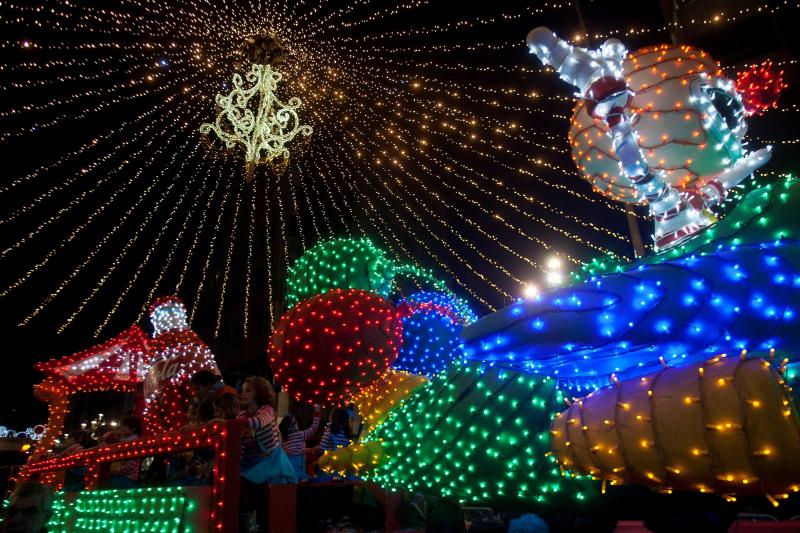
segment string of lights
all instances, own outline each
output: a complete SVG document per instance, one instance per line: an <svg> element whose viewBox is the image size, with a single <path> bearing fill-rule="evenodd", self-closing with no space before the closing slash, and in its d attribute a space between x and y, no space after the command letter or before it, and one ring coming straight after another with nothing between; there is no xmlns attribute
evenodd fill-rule
<svg viewBox="0 0 800 533"><path fill-rule="evenodd" d="M25 326L52 321L59 332L91 311L91 335L102 335L141 316L145 303L169 285L191 302L192 322L198 308L213 308L209 339L236 323L231 335L249 337L264 315L271 326L281 305L283 277L294 254L332 236L368 236L403 261L434 269L488 311L512 299L527 276L545 273L545 257L554 254L573 265L584 265L599 253L620 262L628 255L627 207L594 193L580 179L563 141L576 100L570 92L549 90L551 75L526 56L522 35L498 34L503 25L521 25L529 18L562 20L574 7L567 1L513 7L478 6L467 14L444 12L425 0L380 3L227 1L176 0L168 4L128 0L102 6L71 3L48 6L19 2L0 5L0 24L15 31L0 39L0 50L17 59L0 65L0 93L9 97L0 109L1 137L14 151L35 152L37 144L62 135L67 141L34 158L18 158L0 189L0 224L9 231L0 244L0 259L16 264L0 279L0 297L4 303L23 302L14 321ZM255 186L242 186L241 162L200 144L199 125L214 118L214 95L229 93L232 73L248 71L248 42L264 35L278 40L286 60L273 66L283 74L280 97L300 97L302 119L315 129L307 147L294 153L283 176L257 169ZM566 36L578 42L618 35L664 38L671 29L733 25L754 13L780 14L797 8L792 2L782 1L681 20L679 25L610 23L601 31ZM777 145L793 146L798 140L760 134ZM779 101L777 113L796 112L796 103ZM632 213L644 225L652 222L642 209ZM773 62L777 68L796 64L792 58ZM232 312L244 320L220 320ZM62 302L69 311L56 317Z"/></svg>
<svg viewBox="0 0 800 533"><path fill-rule="evenodd" d="M153 154L150 159L141 166L135 174L114 193L96 210L88 215L84 221L67 235L58 245L46 253L44 257L1 293L0 297L4 296L27 281L31 276L47 264L56 254L60 252L86 228L95 217L111 205L117 197L123 193L127 186L140 177L144 171L156 160L157 154ZM48 295L27 319L32 318L47 306L92 260L100 251L103 247L126 222L130 214L129 212L122 215L116 225L109 230L86 256L83 261L66 276L54 291ZM78 197L72 201L64 208L41 224L31 233L26 238L38 232L41 227L54 221L65 211L71 208L82 197ZM155 182L139 197L142 201L148 192L155 189ZM115 173L109 173L108 178L115 178ZM166 138L167 143L171 141L175 137ZM186 142L182 145L186 147L190 143Z"/></svg>

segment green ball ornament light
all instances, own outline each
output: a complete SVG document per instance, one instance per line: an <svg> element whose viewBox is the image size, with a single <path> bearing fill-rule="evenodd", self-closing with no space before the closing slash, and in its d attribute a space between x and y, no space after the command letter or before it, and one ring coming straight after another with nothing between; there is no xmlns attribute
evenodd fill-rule
<svg viewBox="0 0 800 533"><path fill-rule="evenodd" d="M449 292L442 281L436 279L429 271L410 264L401 263L392 258L367 238L346 238L342 237L322 242L309 249L295 261L289 270L287 283L288 287L287 303L290 308L301 301L318 294L322 294L334 289L359 289L386 297L392 292L394 280L399 276L407 276L423 282L438 290Z"/></svg>

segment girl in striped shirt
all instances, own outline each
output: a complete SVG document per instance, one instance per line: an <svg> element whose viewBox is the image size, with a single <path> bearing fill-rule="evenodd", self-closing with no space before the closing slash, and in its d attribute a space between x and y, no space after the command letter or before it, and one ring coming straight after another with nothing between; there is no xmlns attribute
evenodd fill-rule
<svg viewBox="0 0 800 533"><path fill-rule="evenodd" d="M265 455L280 447L280 442L273 405L275 400L275 395L270 383L262 377L250 376L244 380L240 396L240 406L242 410L237 417L237 421L243 426L241 470L246 470L259 463ZM266 521L263 515L264 485L255 483L242 475L240 489L240 525L248 524L254 510L260 530L266 530Z"/></svg>
<svg viewBox="0 0 800 533"><path fill-rule="evenodd" d="M264 377L252 376L245 379L243 383L240 400L240 405L242 409L237 418L245 429L242 439L242 468L249 468L259 461L263 454L271 451L280 445L280 442L273 405L276 398L271 385Z"/></svg>
<svg viewBox="0 0 800 533"><path fill-rule="evenodd" d="M331 412L330 419L325 429L317 450L324 452L330 452L338 448L345 447L349 445L351 441L349 431L349 425L350 417L345 409L338 407ZM331 474L322 472L317 465L318 470L317 477L318 481L340 480L341 476L337 474Z"/></svg>
<svg viewBox="0 0 800 533"><path fill-rule="evenodd" d="M283 448L294 467L298 480L308 480L308 475L306 471L306 449L305 444L316 432L319 426L320 418L320 405L314 405L314 410L313 421L310 427L301 431L298 426L297 419L291 414L286 414L281 421L279 427L283 443Z"/></svg>
<svg viewBox="0 0 800 533"><path fill-rule="evenodd" d="M138 485L139 476L141 465L141 458L137 458L119 462L120 463L112 463L112 477L109 482L111 488L132 488ZM128 415L121 418L117 432L121 443L138 439L143 429L143 423L140 417L133 415Z"/></svg>
<svg viewBox="0 0 800 533"><path fill-rule="evenodd" d="M330 421L327 425L320 443L320 447L322 451L331 451L341 447L345 447L349 445L351 441L349 431L350 417L345 409L338 407L332 411Z"/></svg>

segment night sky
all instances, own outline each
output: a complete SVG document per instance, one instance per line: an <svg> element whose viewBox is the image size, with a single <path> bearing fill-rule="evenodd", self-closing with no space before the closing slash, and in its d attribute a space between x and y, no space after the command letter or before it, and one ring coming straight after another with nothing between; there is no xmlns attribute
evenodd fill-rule
<svg viewBox="0 0 800 533"><path fill-rule="evenodd" d="M393 256L431 269L482 315L512 302L528 281L543 283L542 265L552 253L566 258L570 270L603 253L633 258L624 206L599 196L579 177L568 152L566 136L574 92L530 55L523 40L530 29L545 24L566 39L582 34L579 10L587 32L579 44L597 46L608 36L620 37L630 50L670 41L671 2L587 2L558 4L529 2L262 2L157 2L109 1L3 3L0 84L0 306L6 378L0 388L0 424L20 430L45 420L46 408L32 400L33 362L73 353L109 338L136 322L149 329L146 311L155 296L178 293L192 313L192 326L216 353L220 368L235 375L265 369L265 347L274 321L283 310L282 287L287 263L318 241L335 236L367 236ZM679 40L709 52L730 74L768 57L782 66L790 86L777 109L748 121L752 149L773 142L776 155L765 171L766 178L797 169L797 7L779 3L754 15L758 2L678 2ZM214 119L214 93L229 90L232 73L243 70L242 47L249 38L269 34L280 40L288 53L280 95L301 98L300 119L314 128L312 139L281 177L259 167L253 183L245 182L242 159L201 143L199 125ZM646 243L653 228L644 208L635 208Z"/></svg>

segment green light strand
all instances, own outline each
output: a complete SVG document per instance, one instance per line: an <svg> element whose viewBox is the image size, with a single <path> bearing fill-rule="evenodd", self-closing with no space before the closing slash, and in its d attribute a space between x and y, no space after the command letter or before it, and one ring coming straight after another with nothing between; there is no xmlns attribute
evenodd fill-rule
<svg viewBox="0 0 800 533"><path fill-rule="evenodd" d="M79 493L75 499L67 498L64 492L57 493L54 502L54 514L47 526L49 532L77 533L121 531L134 532L182 533L190 530L185 516L197 507L196 503L187 497L182 487L150 487L146 488L87 491Z"/></svg>
<svg viewBox="0 0 800 533"><path fill-rule="evenodd" d="M440 374L422 388L400 408L394 410L388 419L369 434L366 440L381 440L388 459L368 476L387 488L402 488L457 498L462 501L490 505L521 505L539 508L573 504L592 499L598 493L593 483L586 477L563 474L550 452L549 424L552 418L561 408L563 398L551 378L529 375L475 362L463 362Z"/></svg>

